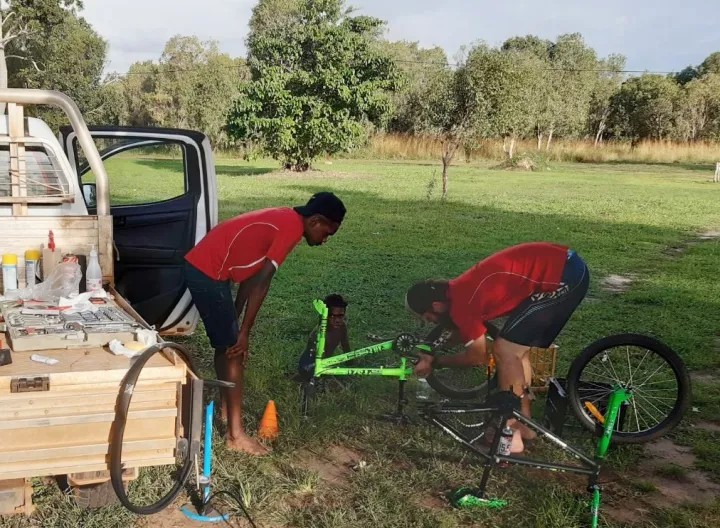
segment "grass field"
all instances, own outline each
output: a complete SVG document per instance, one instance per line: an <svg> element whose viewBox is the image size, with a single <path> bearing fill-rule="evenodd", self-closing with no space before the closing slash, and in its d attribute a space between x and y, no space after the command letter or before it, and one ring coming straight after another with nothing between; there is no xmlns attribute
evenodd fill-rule
<svg viewBox="0 0 720 528"><path fill-rule="evenodd" d="M268 398L278 405L281 433L271 456L257 459L226 451L219 440L215 445L215 486L241 493L259 526L328 527L578 527L584 514L584 480L532 470L512 469L494 474L490 491L511 501L504 511L460 511L449 508L441 495L453 487L474 483L481 473L477 461L425 425L395 426L374 420L375 414L393 409L396 386L386 380L356 380L346 389L320 395L307 422L298 417L298 387L287 378L315 321L310 301L333 291L349 298L348 318L352 345L362 345L366 333L390 334L418 328L402 305L405 288L415 279L454 276L495 250L522 241L549 240L571 245L588 262L592 280L589 295L558 339L561 377L582 346L609 333L631 331L655 335L678 351L694 374L694 408L666 443L650 450L636 447L612 450L605 479L602 526L713 527L720 523L720 502L712 490L720 481L720 355L716 344L720 327L720 282L717 278L720 245L715 238L701 239L698 235L720 229L720 185L710 183L713 165L552 165L550 172L534 173L496 171L475 163L451 167L448 201L439 201L439 167L429 162L335 161L307 174L280 174L272 161L250 164L228 159L217 159L220 218L265 206L301 204L315 191L326 189L336 192L348 206L348 216L339 233L319 249L300 244L278 271L253 332L245 401L247 425L252 431ZM39 483L36 519L0 519L0 526L184 526L171 510L153 518L135 518L117 506L90 512L77 509L52 485ZM121 158L108 163L114 204L168 197L179 167L171 160ZM211 353L202 328L185 341L210 375ZM627 292L611 293L602 289L602 279L611 273L634 278ZM689 497L705 479L706 499ZM587 435L575 440L591 449ZM679 461L667 453L674 450L685 456ZM534 457L551 451L532 447ZM364 467L350 468L362 459Z"/></svg>

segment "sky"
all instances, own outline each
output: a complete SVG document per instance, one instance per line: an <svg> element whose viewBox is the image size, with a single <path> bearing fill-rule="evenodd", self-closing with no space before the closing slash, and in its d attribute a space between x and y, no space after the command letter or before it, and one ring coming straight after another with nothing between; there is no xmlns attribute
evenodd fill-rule
<svg viewBox="0 0 720 528"><path fill-rule="evenodd" d="M627 70L656 71L678 71L690 64L697 65L713 51L720 51L720 0L547 0L513 0L505 2L473 0L352 0L348 3L357 8L359 13L378 17L388 22L387 39L417 41L423 46L442 46L451 59L463 45L480 40L497 46L510 36L531 34L550 39L564 33L579 32L601 57L614 52L627 56ZM118 2L103 0L84 0L85 9L83 15L109 43L107 71L125 72L134 61L158 59L167 40L177 34L217 40L222 50L233 56L244 56L247 25L255 0L125 0Z"/></svg>

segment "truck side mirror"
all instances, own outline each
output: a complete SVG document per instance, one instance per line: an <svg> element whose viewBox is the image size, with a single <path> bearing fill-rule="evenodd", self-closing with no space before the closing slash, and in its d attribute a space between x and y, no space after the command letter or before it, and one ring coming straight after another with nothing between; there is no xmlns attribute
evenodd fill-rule
<svg viewBox="0 0 720 528"><path fill-rule="evenodd" d="M97 205L96 200L96 183L83 183L82 188L83 196L87 207L94 207Z"/></svg>

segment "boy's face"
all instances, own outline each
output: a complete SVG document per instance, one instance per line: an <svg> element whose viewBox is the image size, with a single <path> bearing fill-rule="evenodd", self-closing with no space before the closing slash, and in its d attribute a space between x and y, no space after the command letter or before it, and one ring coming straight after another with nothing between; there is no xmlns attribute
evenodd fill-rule
<svg viewBox="0 0 720 528"><path fill-rule="evenodd" d="M328 326L331 328L338 328L342 326L344 322L345 312L345 308L341 307L332 307L329 309L328 320Z"/></svg>

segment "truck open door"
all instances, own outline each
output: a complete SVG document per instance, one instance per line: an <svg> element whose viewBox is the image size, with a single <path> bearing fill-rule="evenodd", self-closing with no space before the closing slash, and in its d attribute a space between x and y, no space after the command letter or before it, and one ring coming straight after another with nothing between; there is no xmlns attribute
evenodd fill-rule
<svg viewBox="0 0 720 528"><path fill-rule="evenodd" d="M103 126L89 128L108 173L110 192L110 213L113 218L113 233L115 248L114 287L132 306L144 320L165 335L181 335L193 332L199 317L185 284L183 269L184 256L217 222L217 197L213 154L208 138L202 133L189 130ZM59 140L78 176L89 214L94 214L94 178L71 127L62 127Z"/></svg>

